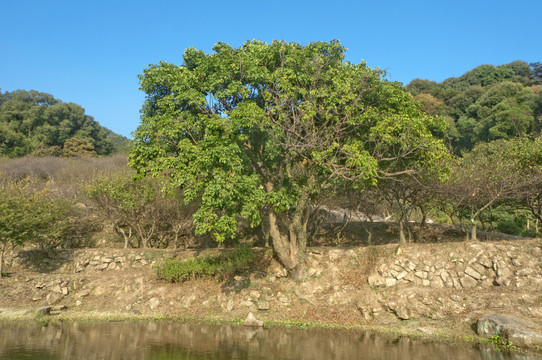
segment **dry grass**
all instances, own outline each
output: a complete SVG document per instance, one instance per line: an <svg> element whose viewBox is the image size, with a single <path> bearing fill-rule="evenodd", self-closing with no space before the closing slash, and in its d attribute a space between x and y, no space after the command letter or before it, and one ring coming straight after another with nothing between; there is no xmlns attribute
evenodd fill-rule
<svg viewBox="0 0 542 360"><path fill-rule="evenodd" d="M127 163L127 156L124 154L117 154L112 156L99 158L87 157L78 158L40 157L26 157L0 160L0 172L5 180L17 181L28 178L47 183L64 197L77 198L81 193L82 187L87 184L100 174L114 172L124 169L129 170Z"/></svg>

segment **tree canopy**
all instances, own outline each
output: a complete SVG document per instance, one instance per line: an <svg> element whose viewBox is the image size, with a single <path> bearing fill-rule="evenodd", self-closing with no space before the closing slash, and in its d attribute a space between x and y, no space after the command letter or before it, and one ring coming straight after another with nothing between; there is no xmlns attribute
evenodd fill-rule
<svg viewBox="0 0 542 360"><path fill-rule="evenodd" d="M510 139L527 135L538 136L542 129L542 113L540 105L542 101L542 94L540 90L540 63L534 63L528 64L523 61L515 61L508 64L496 66L490 65L481 65L457 78L449 78L440 83L428 80L414 79L405 87L423 107L427 113L444 117L450 125L448 135L452 145L458 155L463 150L469 150L479 142L485 142L500 139Z"/></svg>
<svg viewBox="0 0 542 360"><path fill-rule="evenodd" d="M0 154L12 157L31 154L44 155L56 155L61 152L67 140L75 138L87 141L98 155L107 155L117 148L124 146L129 142L127 139L115 134L101 126L90 116L85 114L85 110L79 105L72 103L65 103L48 94L32 90L30 91L19 90L12 92L0 93Z"/></svg>
<svg viewBox="0 0 542 360"><path fill-rule="evenodd" d="M438 172L440 163L447 158L445 146L431 134L444 131L445 121L425 115L398 83L383 80L383 71L368 68L365 63L355 64L344 61L345 48L336 41L311 43L305 46L278 41L268 44L258 41L249 41L237 49L223 43L216 44L211 55L190 47L184 52L184 62L180 66L163 62L145 69L140 78L141 88L147 95L142 111L142 121L136 132L129 162L141 175L149 174L168 178L172 187L181 188L187 201L199 201L199 208L193 217L198 233L210 233L219 241L235 236L239 220L244 219L253 227L263 220L269 230L276 256L294 277L302 277L304 272L304 252L307 240L307 225L312 203L322 191L346 180L359 189L373 185L380 179L411 175L426 171Z"/></svg>

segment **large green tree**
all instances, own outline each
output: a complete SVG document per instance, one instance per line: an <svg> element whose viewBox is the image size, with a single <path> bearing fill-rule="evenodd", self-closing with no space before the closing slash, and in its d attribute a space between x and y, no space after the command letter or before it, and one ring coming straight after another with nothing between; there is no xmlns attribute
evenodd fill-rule
<svg viewBox="0 0 542 360"><path fill-rule="evenodd" d="M411 175L437 167L447 155L444 145L432 135L432 131L444 131L445 121L425 115L398 83L383 80L383 71L369 69L365 63L355 64L344 61L345 48L336 41L311 43L305 46L294 43L249 41L237 49L219 42L211 55L189 47L185 52L183 64L179 66L163 62L145 69L140 84L147 97L142 110L142 121L135 133L129 163L142 175L148 174L169 178L171 186L183 189L185 201L198 201L199 207L193 218L198 233L210 233L219 241L235 236L239 219L245 218L251 226L259 225L264 215L276 256L295 278L303 278L305 274L305 249L307 242L307 224L313 202L323 190L345 182L360 189L375 184L378 180Z"/></svg>

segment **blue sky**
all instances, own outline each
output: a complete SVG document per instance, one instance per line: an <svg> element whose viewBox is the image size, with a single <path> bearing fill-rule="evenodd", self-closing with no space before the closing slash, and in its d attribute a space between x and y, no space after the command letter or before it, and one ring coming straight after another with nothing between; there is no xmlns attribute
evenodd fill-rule
<svg viewBox="0 0 542 360"><path fill-rule="evenodd" d="M275 39L304 44L314 41L337 39L348 49L347 60L357 63L364 59L369 66L387 69L389 79L407 83L416 77L439 81L452 76L458 76L481 64L504 64L515 60L542 61L542 0L490 1L486 0L378 1L281 1L149 1L22 1L0 0L0 90L32 89L49 93L61 100L79 104L102 125L128 137L139 125L139 110L144 100L144 94L138 90L138 75L149 65L162 60L181 65L183 51L190 46L210 52L213 45L221 40L237 47L249 38L269 42Z"/></svg>

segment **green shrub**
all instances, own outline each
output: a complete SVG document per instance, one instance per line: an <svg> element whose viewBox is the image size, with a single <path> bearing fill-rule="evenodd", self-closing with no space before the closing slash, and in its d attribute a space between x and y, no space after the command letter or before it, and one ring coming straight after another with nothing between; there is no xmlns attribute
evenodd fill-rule
<svg viewBox="0 0 542 360"><path fill-rule="evenodd" d="M536 229L526 229L521 232L521 236L526 237L537 238L535 237L539 236L539 232L536 231Z"/></svg>
<svg viewBox="0 0 542 360"><path fill-rule="evenodd" d="M499 232L512 235L520 235L523 229L520 225L513 221L502 221L497 224L496 230Z"/></svg>
<svg viewBox="0 0 542 360"><path fill-rule="evenodd" d="M229 252L213 256L209 256L202 258L192 258L187 260L183 260L175 258L171 259L165 259L155 267L158 278L173 282L183 282L199 278L210 277L215 277L223 279L248 271L255 259L255 255L252 249L245 245L242 245Z"/></svg>

